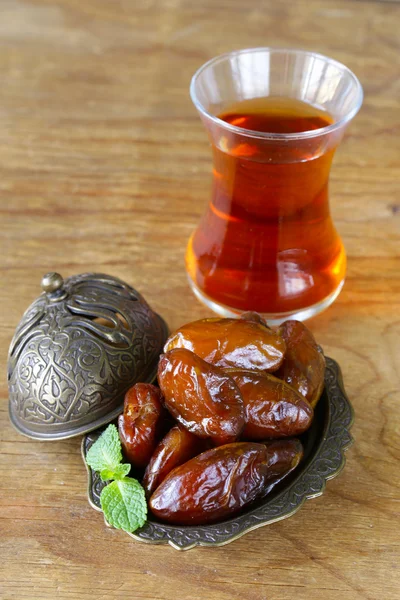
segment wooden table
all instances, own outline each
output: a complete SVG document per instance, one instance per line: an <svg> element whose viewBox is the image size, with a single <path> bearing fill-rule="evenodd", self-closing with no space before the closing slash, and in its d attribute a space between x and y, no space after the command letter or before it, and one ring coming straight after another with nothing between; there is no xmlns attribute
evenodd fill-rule
<svg viewBox="0 0 400 600"><path fill-rule="evenodd" d="M400 4L383 2L316 0L120 0L3 0L0 5L0 71L1 323L1 372L5 374L7 349L14 330L28 304L39 294L41 274L53 269L65 275L94 270L112 273L137 286L173 328L187 321L209 315L188 290L183 263L184 244L203 211L209 192L211 157L205 133L188 96L189 77L209 57L236 48L261 45L300 47L321 51L347 64L361 79L366 95L363 109L351 127L334 163L331 186L333 215L349 256L347 283L336 304L309 324L327 353L342 365L346 387L356 413L354 440L343 475L328 484L325 495L308 503L292 518L258 530L225 547L180 553L171 548L140 545L121 532L105 528L102 517L90 508L86 496L86 473L80 454L80 438L44 444L19 436L9 424L6 377L1 382L0 598L44 599L221 600L391 600L399 597L400 323L399 81Z"/></svg>

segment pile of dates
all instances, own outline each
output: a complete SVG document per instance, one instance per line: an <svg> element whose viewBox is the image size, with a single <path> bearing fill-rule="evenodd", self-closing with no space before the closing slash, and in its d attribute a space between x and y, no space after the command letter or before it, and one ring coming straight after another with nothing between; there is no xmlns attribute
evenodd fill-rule
<svg viewBox="0 0 400 600"><path fill-rule="evenodd" d="M126 393L123 413L119 418L119 433L126 459L136 468L144 470L143 483L151 512L160 520L179 525L199 525L218 522L238 512L246 505L265 496L279 482L296 468L303 456L302 443L294 437L305 432L311 425L315 406L322 392L324 384L325 359L311 332L300 322L289 319L276 329L271 329L258 313L246 313L239 319L205 319L184 325L168 339L158 365L158 387L139 382Z"/></svg>

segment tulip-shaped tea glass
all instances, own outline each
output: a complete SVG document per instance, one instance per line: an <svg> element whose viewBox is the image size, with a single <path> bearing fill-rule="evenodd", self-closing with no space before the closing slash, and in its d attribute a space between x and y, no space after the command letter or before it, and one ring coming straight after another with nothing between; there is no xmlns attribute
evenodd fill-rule
<svg viewBox="0 0 400 600"><path fill-rule="evenodd" d="M344 65L321 55L304 51L257 48L237 51L214 58L198 70L191 83L191 97L209 134L214 160L212 197L205 214L189 241L186 256L186 264L190 283L196 295L215 312L224 316L235 316L247 310L258 311L274 324L288 318L306 319L326 308L335 300L344 282L346 263L344 247L331 219L328 198L328 182L332 159L347 126L362 104L362 88L356 76Z"/></svg>

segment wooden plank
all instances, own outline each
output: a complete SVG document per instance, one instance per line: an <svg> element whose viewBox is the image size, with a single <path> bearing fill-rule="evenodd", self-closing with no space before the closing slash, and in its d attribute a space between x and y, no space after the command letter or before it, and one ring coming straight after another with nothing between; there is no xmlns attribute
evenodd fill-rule
<svg viewBox="0 0 400 600"><path fill-rule="evenodd" d="M88 506L86 495L86 473L80 457L79 439L51 443L33 442L18 435L9 425L6 380L0 383L0 446L3 478L0 493L0 597L5 600L39 599L82 600L93 598L217 600L337 600L394 600L399 597L399 528L400 306L399 97L400 5L388 2L297 0L202 0L152 0L109 2L105 0L3 0L0 5L0 186L1 260L0 363L5 374L8 343L24 310L37 295L42 274L51 269L66 275L92 270L105 271L125 279L137 287L174 328L186 321L211 314L190 295L182 262L186 241L204 209L210 189L211 156L206 136L188 96L190 77L206 59L230 49L261 45L301 47L325 53L347 64L360 77L366 93L364 106L338 152L332 172L332 212L348 252L348 280L336 304L309 324L327 353L342 365L346 387L356 412L355 442L341 477L329 483L323 496L307 503L295 517L253 532L227 547L179 553L170 548L140 545L121 532L105 528L102 517Z"/></svg>

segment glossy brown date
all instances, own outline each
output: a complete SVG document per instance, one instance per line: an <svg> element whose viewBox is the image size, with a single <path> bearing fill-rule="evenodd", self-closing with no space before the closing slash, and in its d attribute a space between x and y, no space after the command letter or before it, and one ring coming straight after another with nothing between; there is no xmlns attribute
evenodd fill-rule
<svg viewBox="0 0 400 600"><path fill-rule="evenodd" d="M300 440L293 438L283 440L268 440L262 443L267 447L269 471L269 478L263 496L267 495L273 488L295 469L303 458L304 451Z"/></svg>
<svg viewBox="0 0 400 600"><path fill-rule="evenodd" d="M140 468L146 467L157 444L162 428L162 424L165 413L162 404L162 395L160 389L153 385L144 383L137 383L126 393L124 401L124 410L123 414L119 416L118 423L119 434L123 449L124 455L129 462L134 466Z"/></svg>
<svg viewBox="0 0 400 600"><path fill-rule="evenodd" d="M206 441L201 439L188 431L178 424L173 427L170 430L157 446L146 469L142 483L147 495L150 496L165 478L171 470L187 461L203 451L206 447Z"/></svg>
<svg viewBox="0 0 400 600"><path fill-rule="evenodd" d="M282 363L286 346L280 335L255 318L254 314L248 319L244 318L238 319L204 319L187 324L180 328L167 340L164 351L168 351L177 348L186 348L210 363L223 368L232 367L260 371L276 371Z"/></svg>
<svg viewBox="0 0 400 600"><path fill-rule="evenodd" d="M268 329L271 330L266 321L260 314L254 311L249 311L242 313L240 316L241 319L252 322L257 323L262 325Z"/></svg>
<svg viewBox="0 0 400 600"><path fill-rule="evenodd" d="M245 410L245 416L246 424L242 434L242 439L249 440L260 440L270 438L279 438L299 435L308 429L311 424L313 416L313 409L305 398L285 382L270 374L260 374L243 370L227 369L226 371L232 378L238 386L242 394Z"/></svg>
<svg viewBox="0 0 400 600"><path fill-rule="evenodd" d="M206 362L189 350L178 348L161 355L158 368L158 380L165 399L165 405L173 416L189 431L202 438L211 438L216 445L232 442L237 439L244 426L244 410L242 397L237 386L231 378L219 368Z"/></svg>
<svg viewBox="0 0 400 600"><path fill-rule="evenodd" d="M322 350L317 344L314 337L309 329L301 322L294 320L288 320L281 325L278 329L279 334L285 339L287 349L284 361L276 375L288 383L307 399L314 409L321 395L324 386L325 360Z"/></svg>
<svg viewBox="0 0 400 600"><path fill-rule="evenodd" d="M241 442L229 444L204 452L172 471L155 491L150 500L150 509L156 517L167 522L180 525L195 525L213 523L235 514L244 506L269 492L276 483L281 480L297 466L302 456L302 447L300 441L291 439L264 443Z"/></svg>

